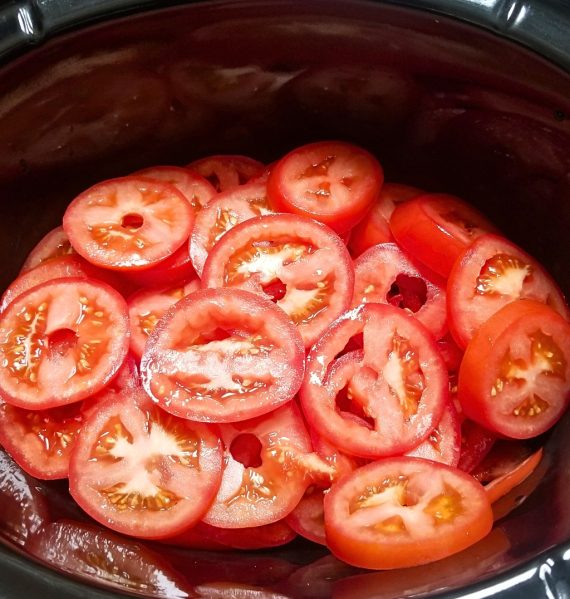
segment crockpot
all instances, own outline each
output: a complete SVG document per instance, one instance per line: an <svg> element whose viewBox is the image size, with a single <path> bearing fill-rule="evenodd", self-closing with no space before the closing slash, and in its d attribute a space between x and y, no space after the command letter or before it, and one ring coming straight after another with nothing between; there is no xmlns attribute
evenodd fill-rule
<svg viewBox="0 0 570 599"><path fill-rule="evenodd" d="M58 223L68 201L92 183L154 164L182 164L209 153L241 153L269 162L288 149L311 140L338 138L361 144L380 158L388 179L464 197L494 219L506 233L546 265L567 294L570 290L568 235L570 228L570 78L570 7L560 0L409 0L401 2L302 0L223 0L189 3L124 0L29 0L0 5L0 231L1 289L15 277L25 256L42 235ZM0 501L0 593L2 597L106 598L128 593L146 596L293 597L490 597L570 597L570 418L566 416L545 439L545 456L537 472L508 499L492 535L463 553L434 564L401 571L365 572L341 564L321 548L299 541L278 550L244 554L185 551L153 546L148 552L159 555L169 573L151 565L162 586L121 578L120 561L111 554L92 558L107 566L107 576L94 576L88 565L66 572L28 556L22 538L31 521L26 509L32 495L48 503L53 517L80 518L61 483L42 483L10 471L19 492ZM0 472L0 489L9 476Z"/></svg>

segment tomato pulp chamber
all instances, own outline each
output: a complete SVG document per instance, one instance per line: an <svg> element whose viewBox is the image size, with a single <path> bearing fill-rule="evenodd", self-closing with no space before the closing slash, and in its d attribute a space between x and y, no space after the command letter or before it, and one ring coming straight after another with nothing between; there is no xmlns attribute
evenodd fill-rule
<svg viewBox="0 0 570 599"><path fill-rule="evenodd" d="M30 8L23 3L5 8L4 61L0 71L0 245L2 290L15 277L31 247L59 222L69 200L94 183L157 164L183 164L212 153L246 154L268 163L297 145L323 139L339 139L361 145L380 159L388 180L459 195L479 207L505 233L546 265L568 295L570 287L566 233L570 228L570 79L563 70L530 50L460 20L382 2L293 2L260 0L235 3L222 1L182 4L158 10L158 3L92 3L92 7L63 11L60 1ZM432 566L401 572L366 573L343 566L320 549L298 542L279 550L258 554L218 554L159 550L189 588L201 587L204 594L245 587L288 596L367 597L381 587L385 597L449 595L500 590L504 596L540 597L569 578L567 552L570 547L570 475L564 466L570 457L570 441L564 434L568 416L550 434L537 488L519 507L497 523L493 534L466 554ZM101 578L86 580L78 570L63 575L30 562L7 533L17 516L0 516L3 545L0 561L3 582L12 597L22 596L22 581L26 580L27 594L69 596L108 597L128 588L122 583L111 586ZM60 484L39 484L39 493L51 503L52 517L76 517ZM546 14L514 5L509 23L520 29L532 16L539 26ZM559 49L550 53L564 65L569 58ZM150 593L135 584L130 592Z"/></svg>

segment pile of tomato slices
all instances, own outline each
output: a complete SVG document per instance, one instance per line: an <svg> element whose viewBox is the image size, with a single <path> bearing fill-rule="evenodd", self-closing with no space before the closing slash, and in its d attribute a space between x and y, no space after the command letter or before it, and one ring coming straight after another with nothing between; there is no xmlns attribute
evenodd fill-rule
<svg viewBox="0 0 570 599"><path fill-rule="evenodd" d="M18 278L5 290L0 303L0 442L27 474L45 480L69 478L70 494L87 515L118 533L187 547L221 550L231 548L255 549L288 543L297 535L327 546L339 558L362 568L387 569L424 564L458 552L486 536L494 524L491 504L529 476L541 460L540 436L560 419L570 399L570 313L562 293L541 265L496 229L483 214L457 197L385 182L381 165L368 151L343 142L319 142L298 148L268 166L244 156L210 156L184 167L160 166L95 184L70 202L60 227L48 233L28 255Z"/></svg>

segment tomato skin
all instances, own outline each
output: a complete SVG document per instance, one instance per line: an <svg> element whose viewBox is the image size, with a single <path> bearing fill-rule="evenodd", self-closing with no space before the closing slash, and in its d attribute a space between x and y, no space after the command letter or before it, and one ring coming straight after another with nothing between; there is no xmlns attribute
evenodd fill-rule
<svg viewBox="0 0 570 599"><path fill-rule="evenodd" d="M447 285L448 297L448 318L452 335L458 344L464 348L480 326L502 307L508 303L520 299L530 299L545 303L562 315L566 320L570 319L570 311L559 288L540 264L533 258L509 240L494 234L485 234L474 240L458 257L450 273Z"/></svg>
<svg viewBox="0 0 570 599"><path fill-rule="evenodd" d="M454 468L427 460L407 457L379 460L358 469L334 485L324 500L327 545L335 556L352 565L373 569L390 569L408 567L432 562L462 550L486 536L491 530L493 522L492 510L487 496L481 485L468 475ZM428 512L431 502L442 497L446 506L443 511ZM408 483L402 491L403 496L389 495L391 486L400 487L403 477ZM375 502L375 485L382 488L379 497L386 497ZM387 526L386 534L376 527ZM370 507L358 508L360 503L366 505L368 500ZM416 517L422 526L416 526ZM399 517L401 524L393 519ZM401 533L400 525L406 528Z"/></svg>
<svg viewBox="0 0 570 599"><path fill-rule="evenodd" d="M261 176L265 170L265 166L261 163L253 159L246 156L236 155L214 155L191 162L185 167L191 171L199 174L211 183L217 192L222 192L244 184L251 180Z"/></svg>
<svg viewBox="0 0 570 599"><path fill-rule="evenodd" d="M443 194L426 194L405 202L397 206L390 219L390 229L397 243L413 257L441 276L447 278L458 256L472 240L483 233L496 230L492 224L474 208L462 200L454 196Z"/></svg>
<svg viewBox="0 0 570 599"><path fill-rule="evenodd" d="M499 435L517 439L524 439L539 435L554 425L564 412L570 399L570 324L548 306L533 300L523 299L507 304L481 326L468 345L459 371L458 398L466 415L483 426Z"/></svg>
<svg viewBox="0 0 570 599"><path fill-rule="evenodd" d="M74 253L74 251L62 226L59 226L47 233L35 246L28 255L19 273L23 273L34 268L49 259Z"/></svg>
<svg viewBox="0 0 570 599"><path fill-rule="evenodd" d="M331 141L311 143L295 149L280 160L271 171L267 185L269 199L272 206L278 211L288 212L312 218L329 226L338 233L345 233L361 220L370 206L377 198L383 183L384 177L382 168L376 159L362 148L344 142ZM299 182L306 178L317 180L313 183L306 182L302 189L298 189ZM334 170L338 168L340 172L329 175L329 169ZM312 185L317 185L318 189L314 190Z"/></svg>

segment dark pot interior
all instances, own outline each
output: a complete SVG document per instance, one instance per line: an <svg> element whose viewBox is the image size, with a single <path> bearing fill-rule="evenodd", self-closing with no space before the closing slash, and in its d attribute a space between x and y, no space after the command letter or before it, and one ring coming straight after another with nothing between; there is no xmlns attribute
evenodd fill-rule
<svg viewBox="0 0 570 599"><path fill-rule="evenodd" d="M59 223L65 207L76 193L97 181L153 164L182 164L209 153L245 153L268 163L293 146L313 140L337 138L355 142L375 153L384 165L387 180L404 182L429 190L456 193L477 205L509 235L548 267L567 294L570 290L567 245L570 217L570 78L559 69L530 52L472 26L413 10L371 2L205 2L127 17L59 37L5 65L0 71L0 245L2 289L15 277L27 253L45 232ZM263 592L296 597L416 597L439 593L538 597L568 593L566 579L570 578L570 440L565 433L568 417L548 436L546 456L535 476L504 503L504 511L519 506L498 522L493 534L464 553L432 565L396 572L368 573L342 565L320 548L299 541L282 549L252 554L210 554L154 547L142 560L155 572L163 568L165 585L151 589L136 580L127 588L117 569L111 579L89 579L88 569L58 577L26 558L26 536L19 524L30 516L21 512L27 501L0 499L1 577L13 596L109 596L70 580L87 578L93 584L153 596L185 596L183 592L214 596L263 596ZM50 503L51 517L80 518L62 484L20 480L34 501Z"/></svg>

